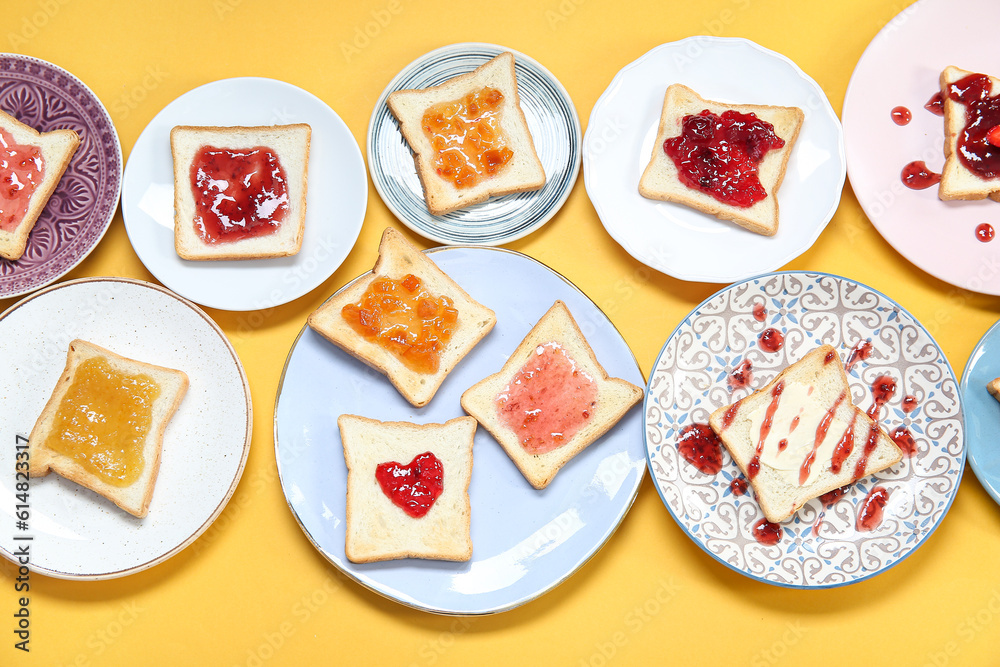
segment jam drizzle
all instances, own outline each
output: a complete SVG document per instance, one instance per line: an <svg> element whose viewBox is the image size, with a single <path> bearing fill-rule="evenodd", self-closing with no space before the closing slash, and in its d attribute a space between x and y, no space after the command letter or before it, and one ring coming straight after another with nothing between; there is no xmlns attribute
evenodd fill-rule
<svg viewBox="0 0 1000 667"><path fill-rule="evenodd" d="M824 441L837 409L846 396L846 392L842 392L820 420L815 435L813 446L811 450L804 460L800 467L799 482L800 486L805 484L809 477L810 471L820 444Z"/></svg>
<svg viewBox="0 0 1000 667"><path fill-rule="evenodd" d="M901 181L907 187L914 190L921 190L929 188L941 181L941 174L931 171L927 166L924 161L919 160L911 162L904 166L901 172Z"/></svg>
<svg viewBox="0 0 1000 667"><path fill-rule="evenodd" d="M934 114L940 116L944 116L943 101L943 97L942 92L938 91L924 104L924 108Z"/></svg>
<svg viewBox="0 0 1000 667"><path fill-rule="evenodd" d="M846 372L850 373L857 361L863 361L868 359L871 355L873 347L870 341L864 340L855 344L848 356L845 366Z"/></svg>
<svg viewBox="0 0 1000 667"><path fill-rule="evenodd" d="M894 379L887 375L878 375L871 385L871 389L873 397L873 403L867 412L868 416L872 419L877 421L880 416L881 409L884 405L894 394L896 390L896 383Z"/></svg>
<svg viewBox="0 0 1000 667"><path fill-rule="evenodd" d="M752 368L752 364L749 359L744 359L729 375L727 382L729 389L731 393L743 388L749 386L753 379Z"/></svg>
<svg viewBox="0 0 1000 667"><path fill-rule="evenodd" d="M865 476L869 456L873 453L877 446L879 438L879 428L877 424L872 423L869 430L861 456L856 464L854 472L854 482Z"/></svg>
<svg viewBox="0 0 1000 667"><path fill-rule="evenodd" d="M683 458L703 473L711 475L717 474L721 470L723 461L721 441L709 425L702 423L692 423L683 428L677 441L678 451Z"/></svg>
<svg viewBox="0 0 1000 667"><path fill-rule="evenodd" d="M858 531L869 532L877 528L882 523L884 509L886 505L889 493L884 487L879 486L875 486L868 494L861 504L857 519L856 527Z"/></svg>
<svg viewBox="0 0 1000 667"><path fill-rule="evenodd" d="M32 195L44 179L45 167L39 146L18 144L11 135L0 128L0 231L12 232L19 226L28 210Z"/></svg>
<svg viewBox="0 0 1000 667"><path fill-rule="evenodd" d="M906 457L911 458L917 453L918 448L914 438L906 426L899 426L890 433L890 437L901 450Z"/></svg>
<svg viewBox="0 0 1000 667"><path fill-rule="evenodd" d="M772 427L773 421L784 387L783 381L779 381L771 391L772 399L766 411L765 416L761 424L759 436L754 456L748 465L747 472L747 476L751 481L755 478L759 471L760 467L760 459L763 449L763 445Z"/></svg>
<svg viewBox="0 0 1000 667"><path fill-rule="evenodd" d="M818 537L826 511L832 507L838 500L846 494L850 487L849 484L820 495L819 498L823 505L823 509L818 516L816 521L813 526L811 532L814 537Z"/></svg>
<svg viewBox="0 0 1000 667"><path fill-rule="evenodd" d="M853 451L854 437L854 432L858 411L854 410L850 423L836 446L832 455L830 471L835 474L839 474L844 463Z"/></svg>
<svg viewBox="0 0 1000 667"><path fill-rule="evenodd" d="M906 395L902 401L901 408L906 415L914 411L918 405L918 401L916 397L912 395Z"/></svg>

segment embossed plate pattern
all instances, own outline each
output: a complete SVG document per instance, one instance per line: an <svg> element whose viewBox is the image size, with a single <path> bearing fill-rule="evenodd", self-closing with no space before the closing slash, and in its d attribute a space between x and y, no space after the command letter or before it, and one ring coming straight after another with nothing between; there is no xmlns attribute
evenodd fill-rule
<svg viewBox="0 0 1000 667"><path fill-rule="evenodd" d="M0 298L22 295L51 283L67 273L83 260L103 237L117 209L122 179L122 153L117 133L105 108L91 90L78 79L59 67L35 58L13 54L0 54L0 108L24 123L40 131L68 128L77 132L81 139L81 144L31 232L24 255L15 262L0 258Z"/></svg>
<svg viewBox="0 0 1000 667"><path fill-rule="evenodd" d="M966 456L964 414L957 381L942 351L921 324L888 297L854 281L826 274L787 272L753 278L723 289L693 310L668 338L654 366L644 401L645 439L649 468L662 500L683 530L711 556L734 570L764 582L792 588L830 588L862 581L895 565L919 547L941 523L958 490ZM742 474L726 451L721 472L713 476L700 472L679 455L676 445L678 433L688 424L707 421L711 412L767 384L783 369L822 343L830 343L845 361L855 343L870 339L873 351L868 361L859 361L848 374L853 403L865 409L872 403L870 384L880 374L888 374L898 383L896 392L881 412L881 425L889 431L904 425L916 439L919 452L889 469L855 483L844 497L825 510L818 498L810 501L782 526L783 536L776 546L764 546L751 537L751 526L763 516L752 494L735 496L729 482ZM855 527L859 504L876 483L890 491L882 523L873 532L859 532ZM754 378L750 387L730 392L727 381L730 371L745 359L751 360ZM786 343L778 353L766 353L757 343L758 334L770 326L782 332ZM901 407L904 395L916 396L918 407L907 414ZM766 308L766 320L758 323L752 311L758 302Z"/></svg>

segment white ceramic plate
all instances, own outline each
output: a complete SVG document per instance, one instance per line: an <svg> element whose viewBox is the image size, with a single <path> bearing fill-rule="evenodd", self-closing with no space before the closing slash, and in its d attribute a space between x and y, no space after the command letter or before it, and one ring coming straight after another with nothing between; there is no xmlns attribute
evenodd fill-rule
<svg viewBox="0 0 1000 667"><path fill-rule="evenodd" d="M643 379L635 358L617 330L592 301L562 277L526 255L492 248L451 247L431 251L431 258L475 299L496 311L497 324L487 337L452 371L427 407L416 409L406 402L385 378L304 326L288 357L277 396L275 415L275 450L282 487L294 515L315 547L344 573L370 589L407 606L444 614L484 614L507 610L534 599L569 577L603 546L630 508L643 476L644 460L640 414L637 406L598 441L571 460L543 491L533 489L494 439L481 427L475 436L471 485L473 559L463 563L410 559L354 565L344 557L346 468L336 419L345 412L382 420L440 423L463 414L459 398L466 388L500 369L511 352L556 299L564 300L608 373L641 386Z"/></svg>
<svg viewBox="0 0 1000 667"><path fill-rule="evenodd" d="M985 333L971 354L962 375L961 388L963 400L966 407L969 461L975 474L985 489L996 502L1000 503L1000 450L997 446L997 433L1000 428L1000 404L986 389L987 383L1000 376L1000 321Z"/></svg>
<svg viewBox="0 0 1000 667"><path fill-rule="evenodd" d="M372 179L383 201L398 219L418 234L444 244L500 245L516 240L541 227L561 208L577 180L580 164L581 129L576 110L568 93L554 75L530 57L502 46L479 43L459 43L436 49L411 63L392 79L376 102L369 124L367 146ZM415 169L412 155L385 101L389 94L399 89L421 89L438 85L449 79L473 70L504 51L514 53L519 98L535 147L546 175L546 183L541 190L493 198L486 202L441 216L432 216L427 210L421 184Z"/></svg>
<svg viewBox="0 0 1000 667"><path fill-rule="evenodd" d="M585 135L583 166L587 192L609 234L634 258L657 270L684 280L726 283L778 268L807 250L822 232L839 205L846 172L841 124L820 86L789 59L747 40L698 36L662 45L621 69L593 108ZM778 193L780 224L775 237L765 237L683 205L647 199L638 194L638 182L652 152L666 88L672 83L684 83L705 98L723 102L796 106L805 112L805 120L787 166L786 174Z"/></svg>
<svg viewBox="0 0 1000 667"><path fill-rule="evenodd" d="M910 190L901 183L901 169L913 160L923 160L928 168L940 174L943 164L943 119L923 108L937 90L939 74L948 65L1000 76L1000 52L996 47L996 26L1000 19L1000 4L992 0L919 0L891 20L871 42L855 68L844 100L843 115L851 186L867 216L882 235L901 255L937 278L972 291L1000 295L1000 237L986 244L976 239L975 228L987 221L1000 231L995 201L940 201L937 186L922 190ZM913 120L906 126L896 126L890 112L898 105L909 108Z"/></svg>
<svg viewBox="0 0 1000 667"><path fill-rule="evenodd" d="M965 421L956 379L942 351L921 324L888 297L852 280L825 274L790 272L760 276L725 288L695 308L668 339L655 364L645 398L646 444L651 474L665 505L685 532L714 559L753 579L790 588L829 588L863 581L897 564L924 543L943 520L959 488L965 461ZM880 413L880 422L888 434L905 427L915 440L918 453L879 473L859 480L831 508L814 498L782 525L782 538L775 546L760 545L751 535L751 528L763 516L752 493L735 496L729 484L742 473L725 450L722 470L715 475L703 474L678 454L677 437L686 424L707 422L711 412L766 385L783 369L822 343L833 344L846 364L856 343L870 339L873 351L867 361L857 361L848 375L853 403L866 411L872 403L871 383L884 373L896 380L896 392ZM855 529L859 507L876 484L890 492L881 525L869 533ZM729 391L728 375L745 360L751 361L754 379L748 388ZM784 347L777 353L766 352L758 345L758 335L771 326L784 334ZM902 401L908 394L916 398L916 408L905 412ZM764 321L756 320L753 309L758 302L767 309Z"/></svg>
<svg viewBox="0 0 1000 667"><path fill-rule="evenodd" d="M136 141L126 166L122 202L124 219L129 238L141 261L159 281L179 294L204 306L236 311L267 309L292 301L317 287L341 265L359 236L367 205L366 172L358 145L347 126L325 102L296 86L275 80L249 77L220 80L198 87L172 101L153 118ZM303 243L299 253L291 257L236 261L186 261L177 256L174 248L173 165L168 134L175 125L243 126L308 123L312 129L308 177L307 208Z"/></svg>
<svg viewBox="0 0 1000 667"><path fill-rule="evenodd" d="M53 474L30 481L28 531L15 530L16 491L14 474L0 476L0 516L9 529L0 532L0 554L10 560L21 545L30 545L32 571L64 579L108 579L138 572L164 561L198 538L222 511L240 479L249 450L252 424L252 409L248 383L240 361L224 334L202 310L163 288L142 282L115 278L98 278L66 282L39 292L15 304L0 317L0 357L6 366L0 378L0 468L14 471L17 438L27 438L64 368L69 341L80 337L127 357L185 371L190 379L189 390L165 431L160 470L147 517L139 520L99 495Z"/></svg>

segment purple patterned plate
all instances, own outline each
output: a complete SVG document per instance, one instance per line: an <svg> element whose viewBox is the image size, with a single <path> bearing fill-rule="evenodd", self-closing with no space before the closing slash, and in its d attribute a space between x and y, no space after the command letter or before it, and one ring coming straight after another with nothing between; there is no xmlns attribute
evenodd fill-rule
<svg viewBox="0 0 1000 667"><path fill-rule="evenodd" d="M81 138L81 144L30 234L24 255L15 262L0 258L0 298L22 295L51 283L67 273L83 260L103 237L117 209L122 179L122 155L118 135L106 109L90 89L78 79L61 68L36 58L13 54L0 54L0 108L24 123L40 131L67 128L75 130Z"/></svg>
<svg viewBox="0 0 1000 667"><path fill-rule="evenodd" d="M662 500L683 530L711 556L733 569L759 581L792 588L829 588L863 581L895 565L919 548L942 522L958 490L966 457L964 411L956 377L939 346L916 319L888 297L849 279L821 273L784 272L766 275L731 285L697 306L669 337L651 373L644 404L646 449L650 472ZM847 375L854 404L866 410L873 402L871 387L883 373L895 381L896 391L879 411L880 423L888 432L910 434L917 450L897 464L846 487L843 497L809 501L790 519L781 524L781 536L776 544L759 543L751 534L763 515L751 491L743 495L739 480L745 479L728 452L723 451L722 468L716 475L703 473L678 454L678 434L692 422L706 423L711 412L768 384L781 370L824 342L834 346L849 369ZM876 486L889 493L880 525L859 527L859 512ZM766 329L779 331L784 341L777 351L768 351L759 338ZM728 382L732 372L749 361L752 367L747 387ZM871 351L850 357L853 349L864 349L867 340Z"/></svg>

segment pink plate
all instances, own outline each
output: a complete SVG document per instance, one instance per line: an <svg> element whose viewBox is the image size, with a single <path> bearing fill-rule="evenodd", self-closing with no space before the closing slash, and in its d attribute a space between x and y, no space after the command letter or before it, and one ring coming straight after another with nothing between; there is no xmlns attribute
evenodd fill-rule
<svg viewBox="0 0 1000 667"><path fill-rule="evenodd" d="M843 115L849 179L861 206L879 232L901 254L923 270L958 287L1000 296L1000 239L984 242L977 240L976 227L985 222L1000 230L1000 205L992 201L940 201L936 185L924 190L910 190L901 183L901 169L912 161L923 160L929 169L939 174L943 165L943 120L923 107L938 89L938 75L948 65L1000 76L1000 51L996 47L996 26L1000 20L1000 5L994 0L920 0L894 17L871 42L854 70L845 99ZM891 115L896 106L904 106L912 113L912 122L901 127L895 124Z"/></svg>

